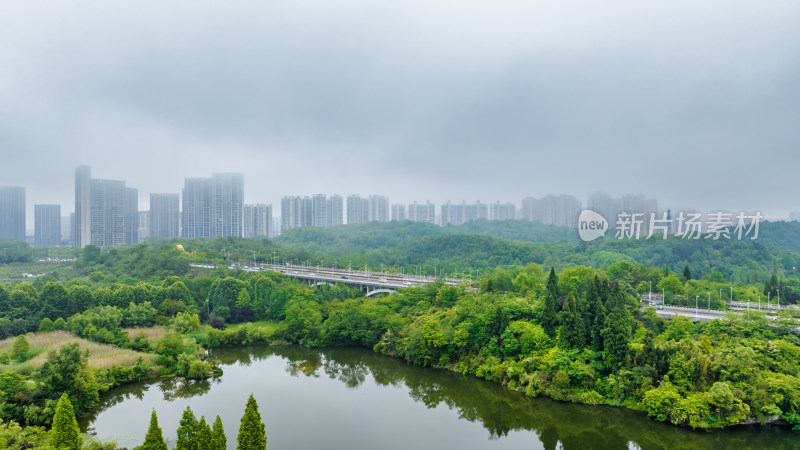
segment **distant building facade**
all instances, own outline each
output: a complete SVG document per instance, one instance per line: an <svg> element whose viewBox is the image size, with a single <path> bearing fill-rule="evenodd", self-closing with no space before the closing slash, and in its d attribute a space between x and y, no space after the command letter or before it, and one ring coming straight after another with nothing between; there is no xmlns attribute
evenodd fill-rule
<svg viewBox="0 0 800 450"><path fill-rule="evenodd" d="M326 200L326 211L325 226L329 227L341 225L343 224L344 211L343 196L335 194Z"/></svg>
<svg viewBox="0 0 800 450"><path fill-rule="evenodd" d="M435 210L435 204L434 204L427 200L425 204L419 204L416 202L408 205L408 219L415 222L422 222L435 223L436 219Z"/></svg>
<svg viewBox="0 0 800 450"><path fill-rule="evenodd" d="M447 203L441 205L441 226L454 225L459 225L471 221L479 219L488 219L488 206L479 202L479 201L474 204L466 204L466 201L459 204L452 204L448 201Z"/></svg>
<svg viewBox="0 0 800 450"><path fill-rule="evenodd" d="M21 242L25 242L26 212L25 188L20 186L0 186L0 239L13 239Z"/></svg>
<svg viewBox="0 0 800 450"><path fill-rule="evenodd" d="M37 247L44 247L59 246L61 243L61 205L34 205L34 219L35 223L34 244Z"/></svg>
<svg viewBox="0 0 800 450"><path fill-rule="evenodd" d="M139 242L144 242L151 238L151 211L139 211L138 218L138 236Z"/></svg>
<svg viewBox="0 0 800 450"><path fill-rule="evenodd" d="M389 221L390 210L388 197L381 195L371 195L365 198L355 194L347 196L347 213L346 215L348 224L364 223L373 221L384 222Z"/></svg>
<svg viewBox="0 0 800 450"><path fill-rule="evenodd" d="M180 236L180 201L179 194L175 193L150 193L149 232L149 238L175 238Z"/></svg>
<svg viewBox="0 0 800 450"><path fill-rule="evenodd" d="M317 194L311 197L291 196L283 197L281 204L281 232L294 228L311 226L320 227L329 227L343 224L344 216L344 201L341 195L333 195L329 198L324 194Z"/></svg>
<svg viewBox="0 0 800 450"><path fill-rule="evenodd" d="M215 173L209 178L186 178L183 190L182 233L183 237L192 238L243 237L244 205L244 186L243 175L239 173Z"/></svg>
<svg viewBox="0 0 800 450"><path fill-rule="evenodd" d="M627 194L620 198L616 198L602 192L597 192L590 195L587 207L603 216L608 222L610 228L616 228L618 218L620 213L633 214L640 214L639 219L643 222L642 229L646 234L649 230L650 217L651 213L655 213L658 220L662 218L658 213L658 205L656 200L647 198L643 195L639 194Z"/></svg>
<svg viewBox="0 0 800 450"><path fill-rule="evenodd" d="M402 204L393 204L391 207L391 217L393 221L398 221L407 220L406 206Z"/></svg>
<svg viewBox="0 0 800 450"><path fill-rule="evenodd" d="M265 204L250 204L245 206L244 213L244 238L252 238L262 236L272 236L272 206Z"/></svg>
<svg viewBox="0 0 800 450"><path fill-rule="evenodd" d="M529 197L522 200L522 218L532 221L539 222L545 224L576 228L582 205L580 201L572 196L564 195L555 196L549 195L542 198Z"/></svg>
<svg viewBox="0 0 800 450"><path fill-rule="evenodd" d="M76 241L75 245L82 247L87 245L104 246L129 245L138 242L138 190L134 188L128 188L124 181L116 180L92 179L89 166L81 166L76 169L75 192L75 226L73 232Z"/></svg>
<svg viewBox="0 0 800 450"><path fill-rule="evenodd" d="M501 204L498 200L496 203L489 205L489 219L494 221L507 220L514 220L516 217L516 205L512 203L505 203Z"/></svg>

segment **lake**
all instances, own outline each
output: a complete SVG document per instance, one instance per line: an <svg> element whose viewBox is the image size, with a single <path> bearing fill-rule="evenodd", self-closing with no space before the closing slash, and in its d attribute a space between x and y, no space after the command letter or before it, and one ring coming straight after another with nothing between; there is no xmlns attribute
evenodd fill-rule
<svg viewBox="0 0 800 450"><path fill-rule="evenodd" d="M800 447L800 434L781 427L749 427L711 432L698 432L652 421L641 413L620 408L562 403L510 391L498 384L441 370L418 367L362 349L345 348L323 349L253 346L213 350L213 356L222 361L223 377L210 380L168 380L137 383L117 388L102 396L100 406L81 422L81 427L104 439L113 438L122 446L133 447L141 443L147 430L151 410L155 409L166 440L174 443L179 420L185 406L190 406L198 418L203 414L210 424L220 414L228 439L228 448L235 448L238 427L248 396L254 393L266 430L269 449L546 449L627 448L660 449L733 448L775 449Z"/></svg>

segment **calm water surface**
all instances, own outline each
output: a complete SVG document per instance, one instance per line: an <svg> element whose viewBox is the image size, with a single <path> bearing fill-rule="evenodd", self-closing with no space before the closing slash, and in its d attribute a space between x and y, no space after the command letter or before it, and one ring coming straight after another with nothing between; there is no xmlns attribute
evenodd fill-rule
<svg viewBox="0 0 800 450"><path fill-rule="evenodd" d="M116 389L104 395L100 407L80 425L101 438L115 438L121 445L132 447L142 442L148 426L151 410L155 408L166 439L174 443L180 416L188 404L198 417L204 415L210 424L219 413L228 438L228 448L235 449L236 435L247 397L254 393L266 428L269 450L288 449L580 449L592 448L693 449L704 448L765 449L800 448L800 435L778 427L759 427L709 433L692 431L654 422L639 413L618 408L569 404L525 396L505 389L497 384L440 370L420 368L361 349L335 349L313 350L296 347L250 347L216 350L213 355L223 362L224 376L215 380L193 381L173 380L133 384Z"/></svg>

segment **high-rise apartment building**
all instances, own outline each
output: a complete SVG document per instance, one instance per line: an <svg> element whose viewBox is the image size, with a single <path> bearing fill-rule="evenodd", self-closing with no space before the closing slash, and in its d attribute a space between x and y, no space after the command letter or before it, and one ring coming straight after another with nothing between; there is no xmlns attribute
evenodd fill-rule
<svg viewBox="0 0 800 450"><path fill-rule="evenodd" d="M129 245L138 242L138 190L134 188L127 188L124 181L114 180L92 179L89 166L81 166L76 169L75 192L75 225L73 232L76 241L75 245L83 247L89 244L97 246Z"/></svg>
<svg viewBox="0 0 800 450"><path fill-rule="evenodd" d="M311 197L292 196L282 197L281 206L281 232L294 228L309 226L313 226L312 217L313 217L312 210L313 210Z"/></svg>
<svg viewBox="0 0 800 450"><path fill-rule="evenodd" d="M369 206L368 221L389 222L389 201L388 197L381 195L370 195L368 200Z"/></svg>
<svg viewBox="0 0 800 450"><path fill-rule="evenodd" d="M182 236L190 238L243 236L244 204L244 190L243 175L236 173L214 173L211 178L186 178L183 190L183 207Z"/></svg>
<svg viewBox="0 0 800 450"><path fill-rule="evenodd" d="M581 202L572 196L564 195L555 196L549 195L539 199L529 197L522 200L522 217L528 220L540 222L546 224L576 228L581 209Z"/></svg>
<svg viewBox="0 0 800 450"><path fill-rule="evenodd" d="M488 206L479 202L479 201L474 204L467 204L463 200L461 204L451 204L449 201L445 204L441 205L441 226L452 225L459 225L471 221L479 219L488 219Z"/></svg>
<svg viewBox="0 0 800 450"><path fill-rule="evenodd" d="M72 231L74 238L74 245L82 248L92 243L91 238L92 234L91 230L92 218L92 191L91 174L89 166L80 166L76 169L75 180L75 219Z"/></svg>
<svg viewBox="0 0 800 450"><path fill-rule="evenodd" d="M349 195L347 198L347 224L364 223L374 221L385 222L389 221L389 201L388 197L381 195L374 195L364 198L359 195Z"/></svg>
<svg viewBox="0 0 800 450"><path fill-rule="evenodd" d="M139 242L144 242L151 238L151 211L139 211L138 216L138 236Z"/></svg>
<svg viewBox="0 0 800 450"><path fill-rule="evenodd" d="M335 194L326 200L326 211L325 226L331 227L341 225L343 224L344 209L343 204L343 196Z"/></svg>
<svg viewBox="0 0 800 450"><path fill-rule="evenodd" d="M391 207L391 217L393 221L397 221L406 220L407 218L406 210L406 206L402 204L393 204Z"/></svg>
<svg viewBox="0 0 800 450"><path fill-rule="evenodd" d="M435 204L433 204L428 201L424 204L419 204L415 201L414 203L408 205L408 219L417 222L422 222L435 223Z"/></svg>
<svg viewBox="0 0 800 450"><path fill-rule="evenodd" d="M312 197L312 221L311 225L317 227L325 227L327 224L327 198L325 194L317 194Z"/></svg>
<svg viewBox="0 0 800 450"><path fill-rule="evenodd" d="M0 186L0 239L11 239L25 242L26 210L25 187L11 186L4 187Z"/></svg>
<svg viewBox="0 0 800 450"><path fill-rule="evenodd" d="M324 194L317 194L312 197L289 196L283 198L281 203L282 231L298 227L312 226L319 227L327 227L341 225L344 219L344 204L342 196L338 195L333 195L329 198Z"/></svg>
<svg viewBox="0 0 800 450"><path fill-rule="evenodd" d="M42 247L59 246L61 243L61 205L34 205L34 215L35 225L34 242L36 247Z"/></svg>
<svg viewBox="0 0 800 450"><path fill-rule="evenodd" d="M249 205L245 205L244 214L244 238L251 238L261 236L269 236L273 233L271 232L272 224L272 206L264 204L253 204Z"/></svg>
<svg viewBox="0 0 800 450"><path fill-rule="evenodd" d="M369 220L369 199L363 198L359 195L352 194L354 195L348 195L347 200L346 212L347 224L355 224L364 223Z"/></svg>
<svg viewBox="0 0 800 450"><path fill-rule="evenodd" d="M73 212L69 215L63 216L61 218L61 241L69 245L74 245L72 238L72 228Z"/></svg>
<svg viewBox="0 0 800 450"><path fill-rule="evenodd" d="M498 200L496 203L489 205L489 219L494 221L501 220L512 220L516 218L516 205L512 203L505 203L501 204Z"/></svg>
<svg viewBox="0 0 800 450"><path fill-rule="evenodd" d="M180 236L180 212L179 207L180 201L179 194L175 193L150 193L149 235L150 238L174 238Z"/></svg>
<svg viewBox="0 0 800 450"><path fill-rule="evenodd" d="M90 207L91 217L90 228L91 244L100 247L104 246L129 245L138 242L138 190L131 188L127 188L124 181L114 180L91 179L91 202Z"/></svg>
<svg viewBox="0 0 800 450"><path fill-rule="evenodd" d="M605 193L597 192L590 195L587 207L592 210L602 215L608 222L610 228L616 228L618 218L620 213L624 213L632 215L637 213L636 220L642 223L642 232L646 234L649 230L650 217L651 213L655 213L657 218L662 219L658 212L658 205L656 200L647 198L643 195L639 194L627 194L620 198L615 198Z"/></svg>

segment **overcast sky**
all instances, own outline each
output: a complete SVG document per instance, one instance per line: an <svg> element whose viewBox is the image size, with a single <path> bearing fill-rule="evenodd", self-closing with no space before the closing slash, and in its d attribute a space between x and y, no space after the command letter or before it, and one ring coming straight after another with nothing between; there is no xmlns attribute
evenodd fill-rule
<svg viewBox="0 0 800 450"><path fill-rule="evenodd" d="M74 210L74 168L89 163L94 178L121 179L139 190L141 209L148 209L150 192L180 192L185 177L208 177L213 172L244 172L246 203L273 203L278 213L281 196L317 194L388 194L391 203L461 201L521 201L522 197L566 193L585 201L591 191L602 190L614 195L641 193L659 199L659 206L761 210L774 217L800 209L797 184L800 153L800 1L693 1L470 1L294 0L290 1L167 1L95 2L5 1L0 3L0 185L25 185L31 229L34 203L61 203L63 216Z"/></svg>

